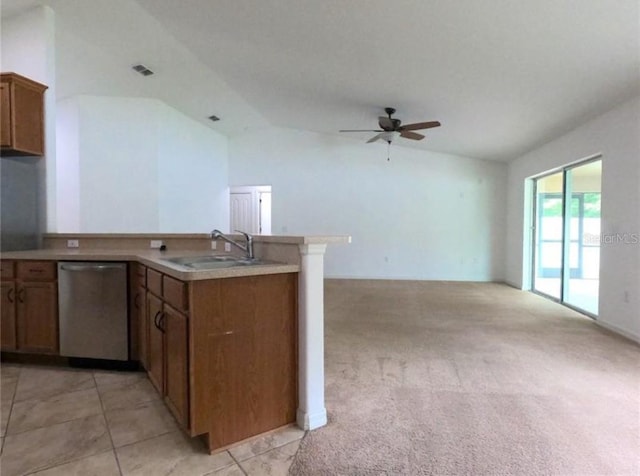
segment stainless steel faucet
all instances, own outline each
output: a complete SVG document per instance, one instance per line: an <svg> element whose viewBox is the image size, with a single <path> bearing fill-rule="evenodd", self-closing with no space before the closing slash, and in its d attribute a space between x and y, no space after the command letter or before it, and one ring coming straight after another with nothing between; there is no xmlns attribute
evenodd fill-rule
<svg viewBox="0 0 640 476"><path fill-rule="evenodd" d="M211 233L211 239L217 239L219 238L237 247L242 250L246 253L246 258L250 259L254 259L253 240L253 236L245 232L234 230L237 232L245 236L246 242L244 245L228 237L218 230L214 229Z"/></svg>

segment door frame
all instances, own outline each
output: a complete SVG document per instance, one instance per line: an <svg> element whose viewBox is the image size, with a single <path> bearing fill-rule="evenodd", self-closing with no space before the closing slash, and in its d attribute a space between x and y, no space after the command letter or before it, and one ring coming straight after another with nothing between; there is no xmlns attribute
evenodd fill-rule
<svg viewBox="0 0 640 476"><path fill-rule="evenodd" d="M529 291L561 304L596 320L598 316L588 311L570 304L565 301L565 280L570 276L566 269L569 252L569 245L571 244L566 242L570 223L567 223L567 207L566 192L569 187L567 181L568 171L597 161L603 161L603 155L600 153L594 155L560 167L555 168L538 175L533 176L528 179L531 183L531 208L532 212L529 218L530 222L530 241L529 252L525 259L529 259L530 280ZM535 260L538 254L538 231L536 225L539 211L538 208L537 185L538 180L558 173L562 171L562 190L561 194L562 200L562 248L560 276L561 282L559 299L536 289L535 284L537 268Z"/></svg>

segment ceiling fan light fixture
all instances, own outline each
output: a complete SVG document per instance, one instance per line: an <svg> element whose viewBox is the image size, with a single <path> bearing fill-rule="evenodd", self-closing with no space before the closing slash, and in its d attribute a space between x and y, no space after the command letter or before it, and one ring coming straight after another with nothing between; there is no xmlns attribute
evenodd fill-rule
<svg viewBox="0 0 640 476"><path fill-rule="evenodd" d="M378 133L366 142L370 143L382 140L390 144L398 137L418 141L424 139L424 135L414 131L420 130L429 129L441 126L440 121L430 121L403 125L400 119L391 117L395 112L394 108L388 107L384 109L388 116L378 116L378 124L381 129L361 130L340 130L340 132L373 132Z"/></svg>
<svg viewBox="0 0 640 476"><path fill-rule="evenodd" d="M394 131L388 131L381 134L381 139L389 143L393 142L396 139L400 136L400 132Z"/></svg>

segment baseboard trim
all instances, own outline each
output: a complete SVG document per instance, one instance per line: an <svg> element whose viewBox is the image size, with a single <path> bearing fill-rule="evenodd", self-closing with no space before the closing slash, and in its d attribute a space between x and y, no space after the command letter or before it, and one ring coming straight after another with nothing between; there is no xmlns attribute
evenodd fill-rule
<svg viewBox="0 0 640 476"><path fill-rule="evenodd" d="M633 341L638 344L640 344L640 335L634 333L626 330L615 325L607 322L595 319L595 323L604 328L622 336Z"/></svg>
<svg viewBox="0 0 640 476"><path fill-rule="evenodd" d="M324 280L343 280L366 281L410 281L433 282L469 283L490 283L505 284L505 280L496 278L494 279L474 279L470 278L466 279L454 278L433 278L415 277L407 276L403 277L393 276L363 276L341 275L325 275Z"/></svg>
<svg viewBox="0 0 640 476"><path fill-rule="evenodd" d="M305 412L298 408L297 415L297 424L301 429L306 430L311 430L327 425L327 416L326 409L323 408L322 411L311 414Z"/></svg>
<svg viewBox="0 0 640 476"><path fill-rule="evenodd" d="M510 280L504 280L503 283L513 288L515 288L519 290L524 290L521 284Z"/></svg>

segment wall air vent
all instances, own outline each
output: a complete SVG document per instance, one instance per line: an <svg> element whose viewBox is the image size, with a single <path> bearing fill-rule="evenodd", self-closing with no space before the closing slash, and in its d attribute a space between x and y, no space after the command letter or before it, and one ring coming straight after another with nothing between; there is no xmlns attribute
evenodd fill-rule
<svg viewBox="0 0 640 476"><path fill-rule="evenodd" d="M208 119L214 122L218 121L221 119L217 116L213 115L211 116L209 116Z"/></svg>
<svg viewBox="0 0 640 476"><path fill-rule="evenodd" d="M144 65L140 64L137 64L132 67L133 70L139 73L144 76L149 76L154 74L154 72L152 71Z"/></svg>

